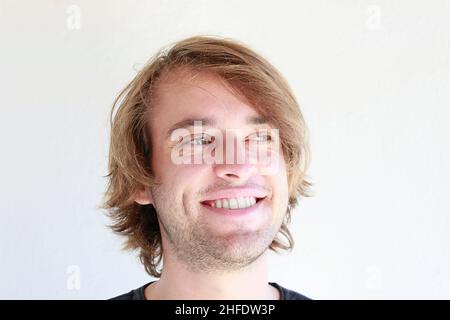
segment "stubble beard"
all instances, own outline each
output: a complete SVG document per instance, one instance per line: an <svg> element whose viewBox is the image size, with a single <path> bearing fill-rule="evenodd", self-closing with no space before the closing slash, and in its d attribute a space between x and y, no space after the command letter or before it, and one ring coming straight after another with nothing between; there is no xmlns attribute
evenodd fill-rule
<svg viewBox="0 0 450 320"><path fill-rule="evenodd" d="M174 199L171 192L158 184L152 188L152 194L155 207L161 227L161 232L164 232L169 243L167 244L179 260L184 263L187 268L195 272L219 273L235 271L249 266L266 252L281 227L281 221L274 222L272 218L261 228L255 231L247 231L244 226L238 226L234 232L223 235L218 234L203 220L197 218L194 222L194 217L201 217L195 212L199 209L199 204L191 203L184 197L180 200Z"/></svg>

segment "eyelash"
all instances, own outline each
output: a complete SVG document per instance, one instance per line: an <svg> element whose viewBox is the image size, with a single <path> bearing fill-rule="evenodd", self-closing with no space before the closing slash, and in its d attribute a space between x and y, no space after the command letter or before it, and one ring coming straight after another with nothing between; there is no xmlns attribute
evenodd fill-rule
<svg viewBox="0 0 450 320"><path fill-rule="evenodd" d="M266 132L256 132L256 135L260 137L260 135L266 137L267 141L263 141L266 142L273 142L274 139L273 139L272 135Z"/></svg>

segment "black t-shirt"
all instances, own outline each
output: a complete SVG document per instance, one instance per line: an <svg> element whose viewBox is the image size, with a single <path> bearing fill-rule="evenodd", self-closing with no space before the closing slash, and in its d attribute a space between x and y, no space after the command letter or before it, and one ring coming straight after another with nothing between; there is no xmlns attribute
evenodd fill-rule
<svg viewBox="0 0 450 320"><path fill-rule="evenodd" d="M301 294L291 290L285 288L273 282L269 282L269 284L276 288L280 293L280 300L311 300L311 299ZM143 286L133 290L125 294L120 295L111 299L112 300L145 300L144 291L146 287L156 281L151 281L153 282L148 283Z"/></svg>

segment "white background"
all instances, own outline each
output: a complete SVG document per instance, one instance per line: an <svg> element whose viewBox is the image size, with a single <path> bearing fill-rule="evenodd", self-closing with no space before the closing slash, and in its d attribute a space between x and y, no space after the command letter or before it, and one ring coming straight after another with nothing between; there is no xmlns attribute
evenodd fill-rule
<svg viewBox="0 0 450 320"><path fill-rule="evenodd" d="M109 298L150 282L134 254L121 251L121 240L105 226L110 222L99 208L105 186L108 140L108 115L114 97L160 47L194 34L214 34L239 39L266 57L286 76L297 96L310 130L312 151L311 179L314 183L314 197L303 200L293 218L292 230L296 240L296 248L291 255L271 256L271 280L316 299L450 298L450 109L450 1L415 1L74 1L2 1L0 5L0 140L1 146L0 179L0 298L53 299Z"/></svg>

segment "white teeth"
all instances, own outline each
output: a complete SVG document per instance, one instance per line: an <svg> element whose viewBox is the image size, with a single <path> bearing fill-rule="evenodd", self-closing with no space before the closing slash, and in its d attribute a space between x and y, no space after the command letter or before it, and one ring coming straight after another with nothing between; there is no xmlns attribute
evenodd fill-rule
<svg viewBox="0 0 450 320"><path fill-rule="evenodd" d="M256 204L256 198L254 197L240 197L238 198L221 199L213 201L211 204L212 207L230 209L242 209L247 208Z"/></svg>
<svg viewBox="0 0 450 320"><path fill-rule="evenodd" d="M237 199L237 204L239 208L245 208L249 206L246 205L246 201L244 197L240 197L238 198Z"/></svg>
<svg viewBox="0 0 450 320"><path fill-rule="evenodd" d="M222 202L222 206L223 208L227 208L228 210L229 206L229 203L227 199L223 199Z"/></svg>

